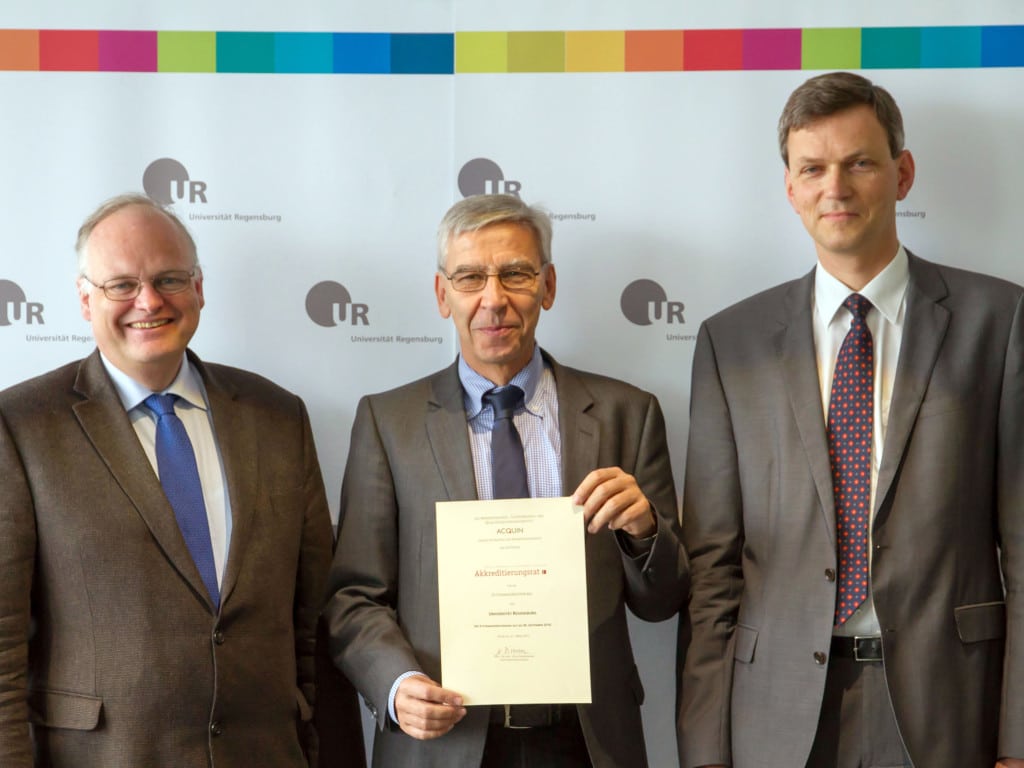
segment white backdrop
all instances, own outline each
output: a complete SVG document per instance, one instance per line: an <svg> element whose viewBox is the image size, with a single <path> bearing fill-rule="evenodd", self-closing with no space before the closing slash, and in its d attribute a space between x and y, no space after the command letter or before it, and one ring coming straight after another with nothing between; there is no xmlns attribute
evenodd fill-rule
<svg viewBox="0 0 1024 768"><path fill-rule="evenodd" d="M556 306L541 319L539 339L562 362L627 379L658 394L667 416L676 481L682 481L693 336L704 317L749 294L803 273L814 265L813 249L784 195L774 124L789 92L813 71L349 75L0 72L0 153L5 171L0 193L0 387L9 385L92 351L90 331L77 309L73 239L80 221L102 198L142 187L143 172L157 159L172 158L205 187L205 199L174 203L199 244L207 302L193 347L202 357L259 371L301 394L309 405L334 515L357 397L419 377L453 360L455 334L437 314L432 292L435 223L459 195L458 174L470 161L490 160L528 201L544 204L556 215L554 258L560 276ZM323 0L142 3L0 0L0 27L36 29L384 32L697 29L1024 24L1024 6L1014 0L973 3L869 2L852 7L801 0L733 0L699 3L662 0L491 3L467 0L389 0L372 4ZM922 256L1024 281L1018 234L1024 197L1018 181L1024 165L1024 68L872 70L864 73L891 90L901 106L918 171L916 185L899 210L902 242ZM644 713L652 766L675 766L674 707L675 621L631 626L648 698ZM307 311L311 288L330 281L345 287L350 303L332 308L330 285Z"/></svg>

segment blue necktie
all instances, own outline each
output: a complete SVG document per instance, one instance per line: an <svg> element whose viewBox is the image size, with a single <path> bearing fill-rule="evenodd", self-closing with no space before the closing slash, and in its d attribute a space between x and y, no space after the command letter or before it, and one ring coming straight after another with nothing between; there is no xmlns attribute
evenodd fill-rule
<svg viewBox="0 0 1024 768"><path fill-rule="evenodd" d="M836 363L831 393L827 432L834 487L838 558L838 596L835 614L835 627L844 624L868 596L868 555L867 551L873 431L873 383L874 363L872 335L866 323L866 315L873 305L857 293L850 295L843 304L853 315L850 329L842 344Z"/></svg>
<svg viewBox="0 0 1024 768"><path fill-rule="evenodd" d="M494 412L491 440L492 488L494 499L513 498L526 498L530 496L523 448L520 436L513 422L513 413L524 402L524 391L517 386L512 385L491 390L483 395L482 400L491 406Z"/></svg>
<svg viewBox="0 0 1024 768"><path fill-rule="evenodd" d="M194 450L183 423L175 413L174 406L179 396L153 394L143 402L157 417L155 442L159 479L172 508L186 544L215 606L219 606L219 589L206 510Z"/></svg>

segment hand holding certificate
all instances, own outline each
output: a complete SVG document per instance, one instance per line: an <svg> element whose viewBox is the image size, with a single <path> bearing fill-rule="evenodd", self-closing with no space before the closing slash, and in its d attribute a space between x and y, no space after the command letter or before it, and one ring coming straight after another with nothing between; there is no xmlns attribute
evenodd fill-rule
<svg viewBox="0 0 1024 768"><path fill-rule="evenodd" d="M583 513L568 497L436 503L441 664L444 688L462 692L464 705L567 703L589 703L591 699L584 526Z"/></svg>

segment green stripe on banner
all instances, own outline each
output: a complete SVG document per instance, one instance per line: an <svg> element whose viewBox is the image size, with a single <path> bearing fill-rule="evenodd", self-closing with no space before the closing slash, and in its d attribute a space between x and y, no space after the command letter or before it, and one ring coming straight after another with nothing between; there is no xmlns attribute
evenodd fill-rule
<svg viewBox="0 0 1024 768"><path fill-rule="evenodd" d="M216 72L217 62L217 53L216 32L178 32L168 31L158 33L158 52L157 59L159 72Z"/></svg>
<svg viewBox="0 0 1024 768"><path fill-rule="evenodd" d="M861 65L861 30L857 28L827 28L825 29L804 29L802 36L802 69L809 70L859 69Z"/></svg>

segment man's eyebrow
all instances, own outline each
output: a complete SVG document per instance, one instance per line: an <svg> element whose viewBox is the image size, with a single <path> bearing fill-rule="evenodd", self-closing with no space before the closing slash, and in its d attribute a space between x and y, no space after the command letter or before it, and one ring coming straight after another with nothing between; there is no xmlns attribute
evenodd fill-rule
<svg viewBox="0 0 1024 768"><path fill-rule="evenodd" d="M495 266L496 270L500 271L512 269L521 269L534 270L535 266L528 260L517 260L501 264ZM486 272L488 267L481 265L459 265L453 270L452 274L459 272Z"/></svg>
<svg viewBox="0 0 1024 768"><path fill-rule="evenodd" d="M824 158L819 156L801 155L791 156L792 162L799 164L821 164L825 162ZM839 162L847 162L862 157L871 157L870 151L865 148L857 148L839 159Z"/></svg>

